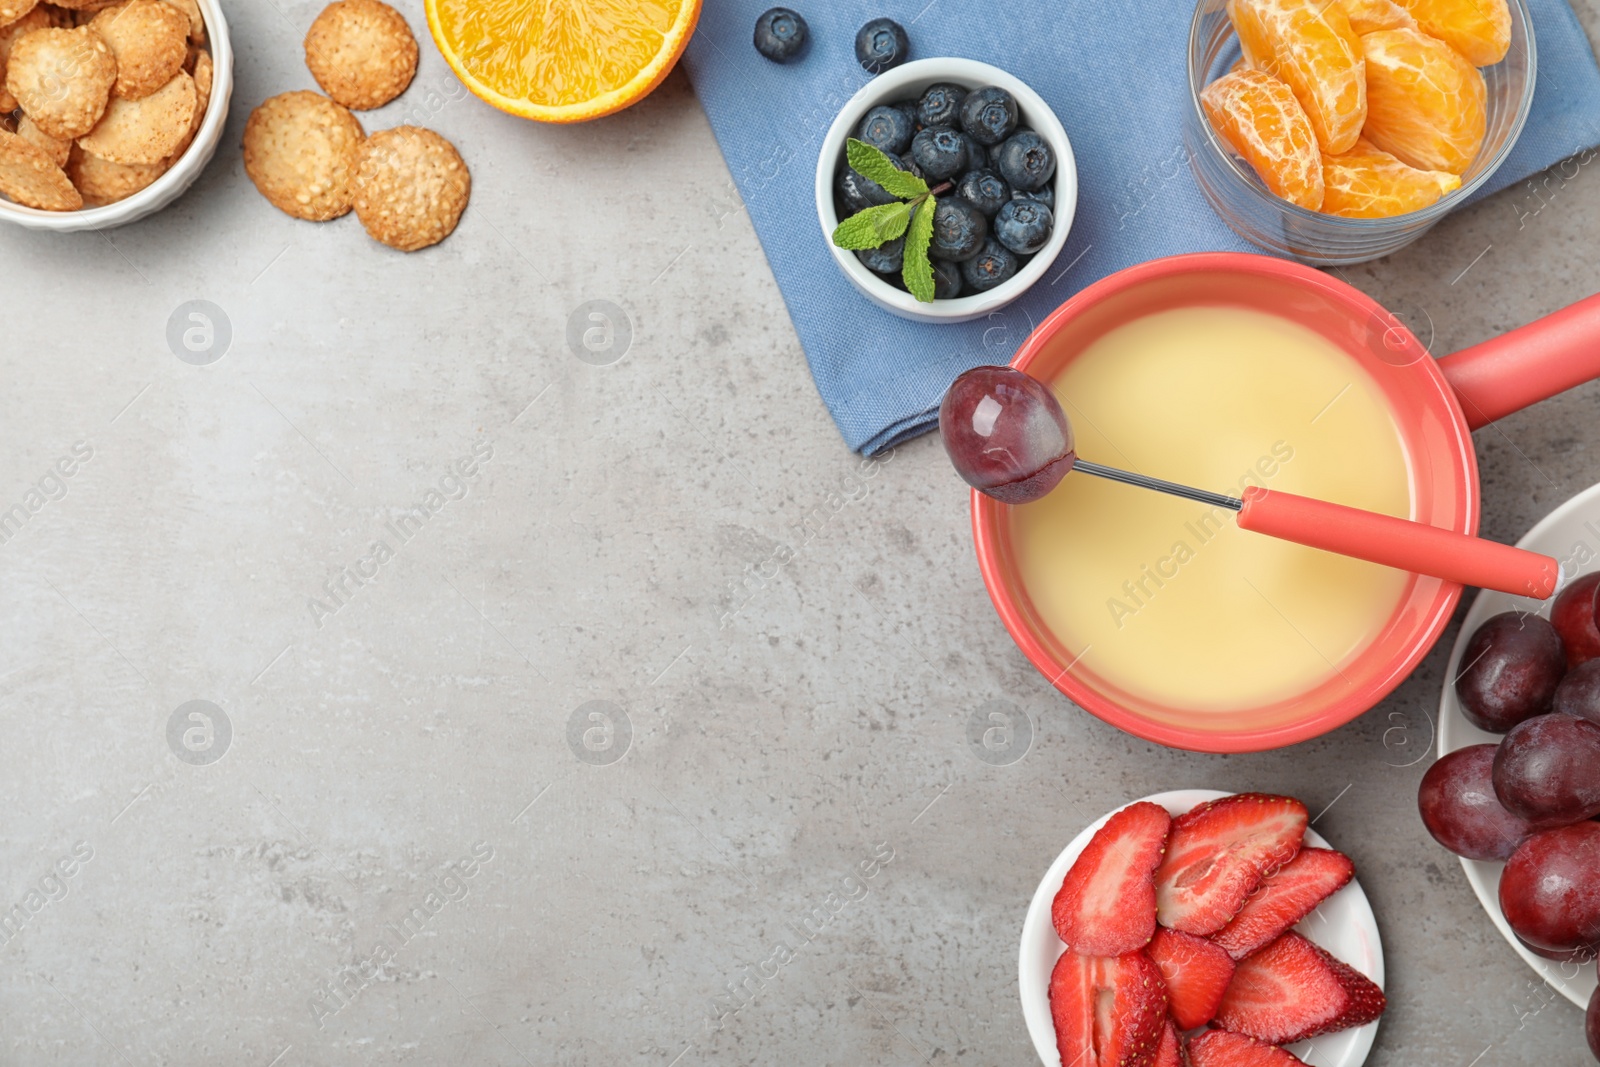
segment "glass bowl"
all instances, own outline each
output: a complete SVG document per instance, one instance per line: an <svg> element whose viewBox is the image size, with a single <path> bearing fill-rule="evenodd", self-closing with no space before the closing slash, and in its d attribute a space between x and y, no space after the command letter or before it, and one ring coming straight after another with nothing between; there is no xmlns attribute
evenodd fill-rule
<svg viewBox="0 0 1600 1067"><path fill-rule="evenodd" d="M1354 219L1323 214L1293 205L1273 195L1250 168L1217 134L1201 109L1200 94L1207 84L1228 71L1241 52L1223 0L1200 0L1191 24L1187 61L1191 101L1184 125L1184 144L1196 182L1216 213L1239 235L1265 250L1324 266L1357 263L1385 256L1415 240L1482 186L1505 160L1523 128L1534 98L1536 51L1531 20L1525 0L1508 0L1511 17L1511 39L1508 53L1500 63L1481 69L1486 83L1487 127L1483 146L1462 180L1462 185L1427 208L1383 219Z"/></svg>

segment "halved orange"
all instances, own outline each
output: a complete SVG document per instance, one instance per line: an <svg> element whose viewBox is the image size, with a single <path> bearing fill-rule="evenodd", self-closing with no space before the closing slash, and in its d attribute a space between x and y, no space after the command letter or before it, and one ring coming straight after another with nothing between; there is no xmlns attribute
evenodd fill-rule
<svg viewBox="0 0 1600 1067"><path fill-rule="evenodd" d="M550 123L582 122L614 113L646 97L671 71L693 34L702 0L425 0L429 29L442 55L470 91L493 106L522 117Z"/></svg>
<svg viewBox="0 0 1600 1067"><path fill-rule="evenodd" d="M1396 216L1429 206L1461 185L1461 178L1449 172L1413 168L1363 139L1358 139L1352 151L1339 155L1324 155L1322 160L1325 194L1321 209L1324 213L1351 218L1379 218Z"/></svg>

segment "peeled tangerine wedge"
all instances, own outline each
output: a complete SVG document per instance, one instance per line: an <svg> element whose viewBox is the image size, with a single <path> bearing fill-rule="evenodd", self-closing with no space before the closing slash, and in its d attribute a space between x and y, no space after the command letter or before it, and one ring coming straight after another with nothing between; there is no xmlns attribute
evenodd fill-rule
<svg viewBox="0 0 1600 1067"><path fill-rule="evenodd" d="M1403 0L1405 6L1424 32L1450 45L1475 66L1487 66L1500 62L1508 52L1511 32L1511 18L1506 0Z"/></svg>
<svg viewBox="0 0 1600 1067"><path fill-rule="evenodd" d="M611 114L642 99L666 77L687 45L699 15L701 0L424 0L431 34L448 64L476 96L509 113L544 122L563 123L583 121Z"/></svg>
<svg viewBox="0 0 1600 1067"><path fill-rule="evenodd" d="M1416 169L1361 138L1351 151L1337 156L1324 156L1322 162L1325 193L1321 209L1326 214L1352 218L1379 218L1395 216L1427 207L1461 185L1461 177L1447 172Z"/></svg>
<svg viewBox="0 0 1600 1067"><path fill-rule="evenodd" d="M1201 104L1215 130L1249 163L1270 191L1281 198L1310 210L1320 210L1324 200L1324 179L1316 136L1304 109L1286 84L1262 70L1247 68L1230 72L1212 82L1201 93Z"/></svg>
<svg viewBox="0 0 1600 1067"><path fill-rule="evenodd" d="M1418 28L1416 21L1406 9L1394 0L1341 0L1354 32L1360 35L1384 29Z"/></svg>
<svg viewBox="0 0 1600 1067"><path fill-rule="evenodd" d="M1366 61L1368 114L1362 135L1374 145L1419 169L1463 174L1474 160L1484 140L1486 125L1486 86L1480 71L1447 44L1413 29L1376 31L1360 38Z"/></svg>
<svg viewBox="0 0 1600 1067"><path fill-rule="evenodd" d="M1360 133L1367 114L1365 71L1360 40L1339 0L1229 0L1227 7L1248 65L1273 75L1285 82L1303 107L1323 151L1337 153L1349 150Z"/></svg>

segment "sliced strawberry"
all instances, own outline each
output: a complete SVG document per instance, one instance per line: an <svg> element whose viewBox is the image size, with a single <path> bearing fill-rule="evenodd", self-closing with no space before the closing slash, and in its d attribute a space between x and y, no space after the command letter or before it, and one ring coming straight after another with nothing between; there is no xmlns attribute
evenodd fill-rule
<svg viewBox="0 0 1600 1067"><path fill-rule="evenodd" d="M1190 1042L1189 1050L1192 1067L1304 1067L1303 1061L1287 1051L1243 1035L1222 1030L1211 1030L1196 1037Z"/></svg>
<svg viewBox="0 0 1600 1067"><path fill-rule="evenodd" d="M1386 1003L1384 994L1373 982L1298 934L1291 932L1237 964L1234 976L1214 1019L1219 1026L1273 1044L1285 1044L1371 1022L1381 1016Z"/></svg>
<svg viewBox="0 0 1600 1067"><path fill-rule="evenodd" d="M1212 936L1212 940L1225 949L1235 960L1244 958L1272 941L1306 917L1324 900L1349 882L1354 872L1352 860L1337 851L1306 847L1293 860L1276 872L1266 877L1230 923Z"/></svg>
<svg viewBox="0 0 1600 1067"><path fill-rule="evenodd" d="M1155 871L1160 863L1172 819L1166 810L1156 804L1140 801L1118 811L1095 834L1069 870L1052 904L1052 917L1059 936L1070 950L1084 955L1114 957L1139 950L1149 942L1156 925Z"/></svg>
<svg viewBox="0 0 1600 1067"><path fill-rule="evenodd" d="M1180 1029L1187 1030L1202 1026L1213 1018L1235 970L1234 960L1223 949L1203 938L1161 928L1156 933L1147 952L1164 977L1172 1017Z"/></svg>
<svg viewBox="0 0 1600 1067"><path fill-rule="evenodd" d="M1166 1003L1159 970L1141 951L1114 958L1081 956L1068 950L1058 960L1051 977L1049 997L1063 1067L1151 1067L1161 1039Z"/></svg>
<svg viewBox="0 0 1600 1067"><path fill-rule="evenodd" d="M1228 796L1201 805L1174 820L1165 858L1155 877L1159 922L1167 927L1202 936L1213 934L1231 920L1263 877L1291 860L1299 848L1307 823L1307 810L1300 801L1288 797L1249 793Z"/></svg>
<svg viewBox="0 0 1600 1067"><path fill-rule="evenodd" d="M1184 1067L1181 1044L1173 1022L1169 1019L1164 1026L1152 1067Z"/></svg>

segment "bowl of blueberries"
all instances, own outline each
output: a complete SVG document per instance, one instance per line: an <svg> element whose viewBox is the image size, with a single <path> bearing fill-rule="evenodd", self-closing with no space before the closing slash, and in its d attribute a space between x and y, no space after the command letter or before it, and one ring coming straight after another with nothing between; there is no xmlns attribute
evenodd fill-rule
<svg viewBox="0 0 1600 1067"><path fill-rule="evenodd" d="M928 322L963 322L981 318L1016 299L1049 270L1067 240L1077 202L1077 174L1070 141L1058 118L1035 91L1009 73L982 62L959 58L930 58L904 63L876 76L843 107L823 140L816 173L816 204L824 236L841 271L871 301L904 318ZM917 253L905 254L908 239L916 245L917 209L927 199L932 226L926 256L934 280L917 296L907 284ZM885 215L895 219L881 244L873 237L840 243L841 221ZM917 178L909 187L876 170L900 195L862 173L851 161L884 163ZM912 207L910 225L901 225L896 202Z"/></svg>

